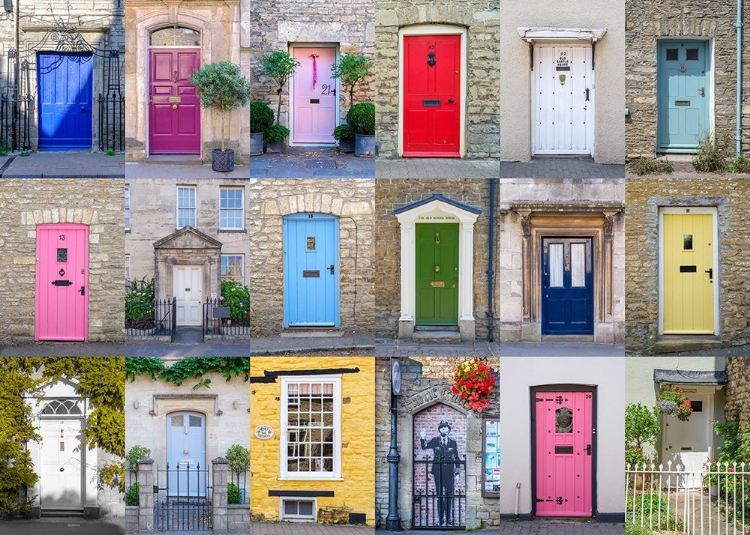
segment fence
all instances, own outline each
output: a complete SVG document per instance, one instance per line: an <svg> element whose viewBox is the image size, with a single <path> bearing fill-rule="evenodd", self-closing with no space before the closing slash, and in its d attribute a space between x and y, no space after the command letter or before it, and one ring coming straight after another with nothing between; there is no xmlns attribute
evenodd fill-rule
<svg viewBox="0 0 750 535"><path fill-rule="evenodd" d="M212 501L211 494L212 488L209 484L209 470L198 465L194 468L190 465L179 464L175 467L170 467L168 463L166 469L155 469L156 476L154 488L154 530L159 531L197 531L210 530L212 526Z"/></svg>
<svg viewBox="0 0 750 535"><path fill-rule="evenodd" d="M229 486L228 497L228 504L249 504L249 471L230 471L228 473ZM231 489L233 484L236 488L236 490ZM233 496L233 492L237 493Z"/></svg>
<svg viewBox="0 0 750 535"><path fill-rule="evenodd" d="M413 463L413 498L412 525L413 529L448 529L452 530L464 528L466 522L465 459L445 459L441 458L429 459L414 458Z"/></svg>
<svg viewBox="0 0 750 535"><path fill-rule="evenodd" d="M105 56L105 93L98 94L99 114L99 151L124 151L125 101L121 86L119 50L109 50Z"/></svg>
<svg viewBox="0 0 750 535"><path fill-rule="evenodd" d="M126 328L126 336L131 337L169 336L173 342L176 328L176 299L174 296L172 299L154 300L151 309L149 313L138 318L130 319L126 319L125 330Z"/></svg>
<svg viewBox="0 0 750 535"><path fill-rule="evenodd" d="M203 340L208 336L213 337L221 337L250 336L250 321L249 306L240 312L231 312L230 307L223 305L223 300L209 298L203 304Z"/></svg>
<svg viewBox="0 0 750 535"><path fill-rule="evenodd" d="M698 467L689 468L668 461L667 465L626 467L626 522L648 533L671 532L695 535L741 535L750 534L750 467L744 464L708 463Z"/></svg>

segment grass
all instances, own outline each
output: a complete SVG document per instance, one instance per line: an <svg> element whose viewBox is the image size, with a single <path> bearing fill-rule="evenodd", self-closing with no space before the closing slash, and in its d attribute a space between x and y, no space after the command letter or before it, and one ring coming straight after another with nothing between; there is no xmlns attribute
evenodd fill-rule
<svg viewBox="0 0 750 535"><path fill-rule="evenodd" d="M115 156L117 151L110 149L105 152L105 155L110 156Z"/></svg>
<svg viewBox="0 0 750 535"><path fill-rule="evenodd" d="M673 173L673 168L672 163L667 159L660 159L641 156L635 162L631 164L631 171L635 174L640 176L648 174L652 174Z"/></svg>

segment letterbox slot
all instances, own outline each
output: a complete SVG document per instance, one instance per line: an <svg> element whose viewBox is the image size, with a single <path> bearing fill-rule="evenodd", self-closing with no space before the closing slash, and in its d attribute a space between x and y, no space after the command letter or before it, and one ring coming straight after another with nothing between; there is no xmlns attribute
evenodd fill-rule
<svg viewBox="0 0 750 535"><path fill-rule="evenodd" d="M441 105L441 100L439 99L423 99L423 107L440 107Z"/></svg>
<svg viewBox="0 0 750 535"><path fill-rule="evenodd" d="M303 270L302 274L303 278L319 278L320 276L320 271L318 270Z"/></svg>
<svg viewBox="0 0 750 535"><path fill-rule="evenodd" d="M696 273L697 271L697 266L693 265L681 265L680 268L680 272L683 273Z"/></svg>

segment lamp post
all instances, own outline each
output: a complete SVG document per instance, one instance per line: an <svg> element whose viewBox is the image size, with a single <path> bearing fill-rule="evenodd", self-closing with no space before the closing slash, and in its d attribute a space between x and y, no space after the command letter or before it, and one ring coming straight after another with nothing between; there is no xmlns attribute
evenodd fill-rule
<svg viewBox="0 0 750 535"><path fill-rule="evenodd" d="M389 465L389 504L388 515L386 519L386 531L400 531L400 519L398 507L398 467L400 460L397 444L397 439L398 397L402 392L402 386L400 364L397 358L391 358L391 381L392 385L390 409L391 413L390 449L387 458Z"/></svg>

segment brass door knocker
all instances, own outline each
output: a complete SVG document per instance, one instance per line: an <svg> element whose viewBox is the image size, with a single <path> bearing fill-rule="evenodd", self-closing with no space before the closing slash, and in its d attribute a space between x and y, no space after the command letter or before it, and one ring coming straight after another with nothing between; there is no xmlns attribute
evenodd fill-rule
<svg viewBox="0 0 750 535"><path fill-rule="evenodd" d="M439 245L441 242L439 233L435 233L435 242L433 242L437 245Z"/></svg>

